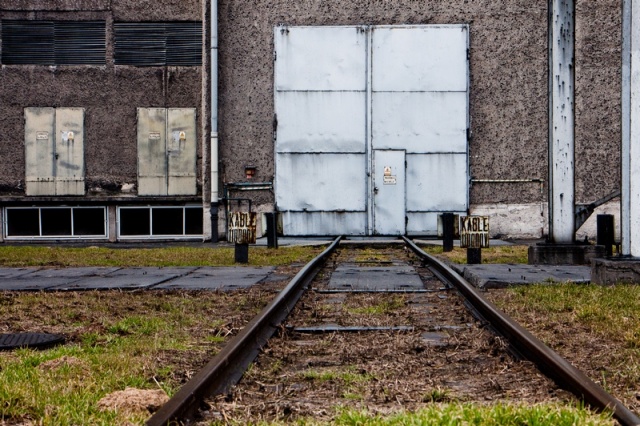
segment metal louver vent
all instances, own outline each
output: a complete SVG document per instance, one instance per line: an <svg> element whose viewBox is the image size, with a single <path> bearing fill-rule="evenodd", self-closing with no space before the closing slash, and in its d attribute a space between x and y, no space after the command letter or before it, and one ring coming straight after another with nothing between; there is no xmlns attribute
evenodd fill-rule
<svg viewBox="0 0 640 426"><path fill-rule="evenodd" d="M1 63L8 65L22 65L26 64L45 65L102 65L106 63L106 52L105 41L106 25L104 21L39 21L17 20L2 20L2 54Z"/></svg>
<svg viewBox="0 0 640 426"><path fill-rule="evenodd" d="M137 23L114 23L115 47L114 61L116 65L153 66L169 65L174 66L199 66L202 62L202 22L139 22Z"/></svg>

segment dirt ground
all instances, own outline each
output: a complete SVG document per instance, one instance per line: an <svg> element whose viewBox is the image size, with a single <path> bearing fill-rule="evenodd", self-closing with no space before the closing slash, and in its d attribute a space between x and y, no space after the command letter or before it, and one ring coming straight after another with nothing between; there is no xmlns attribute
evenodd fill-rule
<svg viewBox="0 0 640 426"><path fill-rule="evenodd" d="M443 288L427 268L423 268L402 249L387 249L381 259L377 253L372 259L357 250L343 250L332 260L311 287L318 290L326 288L332 269L342 262L376 265L376 262L414 265L429 292L404 294L324 294L318 291L310 291L302 299L279 334L272 340L238 385L227 394L209 401L210 408L205 414L205 420L218 420L240 424L265 420L293 421L303 417L325 420L333 419L339 406L383 414L401 410L415 410L429 403L451 401L487 403L499 401L518 403L557 402L571 401L572 397L546 378L529 362L516 360L509 352L506 344L487 330L468 313L456 291ZM317 333L311 334L296 332L295 327L328 324L343 326L408 327L404 330Z"/></svg>
<svg viewBox="0 0 640 426"><path fill-rule="evenodd" d="M213 420L241 424L272 420L291 421L305 417L323 420L334 419L338 407L360 409L382 414L405 410L415 410L435 402L472 402L486 404L502 401L512 403L565 402L575 403L573 396L561 390L530 363L513 357L504 341L494 335L470 314L455 291L447 288L404 249L387 249L382 253L342 248L338 255L331 259L286 322L242 379L229 393L210 400L202 424ZM1 332L44 332L65 334L69 343L80 342L84 333L102 332L104 327L133 312L153 311L160 304L178 300L197 301L206 307L198 316L225 319L215 330L195 323L190 332L194 343L205 341L212 333L229 337L234 335L295 275L302 265L278 268L272 279L249 290L227 293L205 292L164 292L165 298L154 292L100 292L27 295L12 293L0 293ZM359 265L410 264L415 268L429 292L398 294L328 294L320 292L327 288L332 272L342 261ZM595 380L619 360L610 344L599 341L587 330L545 323L544 318L517 318L517 313L510 313L525 326ZM157 366L176 365L175 371L163 378L177 386L183 384L223 346L221 342L204 350L184 351L161 351L154 355ZM635 412L640 408L640 393L622 379L613 377L607 388ZM298 332L295 327L327 325L404 328L400 330L316 333ZM492 301L506 296L503 291L493 291L487 295ZM149 381L160 379L151 369Z"/></svg>

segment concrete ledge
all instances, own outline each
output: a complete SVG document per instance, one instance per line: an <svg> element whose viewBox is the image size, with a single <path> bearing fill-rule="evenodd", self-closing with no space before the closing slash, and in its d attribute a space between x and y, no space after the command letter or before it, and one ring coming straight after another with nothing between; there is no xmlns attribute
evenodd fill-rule
<svg viewBox="0 0 640 426"><path fill-rule="evenodd" d="M589 265L592 259L605 256L605 250L604 246L560 244L540 244L529 247L528 256L528 263L531 265Z"/></svg>
<svg viewBox="0 0 640 426"><path fill-rule="evenodd" d="M611 258L607 259L601 258L593 259L591 266L591 272L592 282L596 284L610 285L622 282L629 283L640 283L640 258L629 258L621 257L619 258Z"/></svg>
<svg viewBox="0 0 640 426"><path fill-rule="evenodd" d="M461 275L470 283L476 287L482 289L488 289L503 288L518 285L538 284L539 283L554 284L571 282L572 283L590 283L590 267L582 265L548 266L541 266L517 264L483 264L481 265L452 265L452 268Z"/></svg>

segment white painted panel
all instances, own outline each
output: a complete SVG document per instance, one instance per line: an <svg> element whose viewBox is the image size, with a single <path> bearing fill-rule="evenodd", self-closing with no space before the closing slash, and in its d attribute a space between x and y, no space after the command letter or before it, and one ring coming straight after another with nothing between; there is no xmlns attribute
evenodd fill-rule
<svg viewBox="0 0 640 426"><path fill-rule="evenodd" d="M55 130L56 138L55 142L56 160L56 195L85 195L85 190L84 179L85 173L84 150L84 108L56 108Z"/></svg>
<svg viewBox="0 0 640 426"><path fill-rule="evenodd" d="M407 235L436 236L438 232L437 225L439 212L423 212L417 213L407 212ZM461 212L453 212L456 213L463 213Z"/></svg>
<svg viewBox="0 0 640 426"><path fill-rule="evenodd" d="M372 38L372 66L373 70L372 89L378 91L467 91L467 25L453 25L451 26L420 26L374 27Z"/></svg>
<svg viewBox="0 0 640 426"><path fill-rule="evenodd" d="M55 195L55 109L48 107L39 108L35 107L24 109L25 119L25 169L26 195L30 196L47 195Z"/></svg>
<svg viewBox="0 0 640 426"><path fill-rule="evenodd" d="M372 121L372 143L374 149L405 149L409 153L462 152L467 153L467 96L465 92L382 92L373 94Z"/></svg>
<svg viewBox="0 0 640 426"><path fill-rule="evenodd" d="M429 211L439 211L443 212L458 211L466 211L468 196L467 158L466 154L432 154L426 155L415 154L406 156L407 162L407 210L412 212Z"/></svg>
<svg viewBox="0 0 640 426"><path fill-rule="evenodd" d="M168 182L167 195L195 195L197 190L196 187L196 155L197 139L196 124L196 110L192 108L171 108L167 110L167 152Z"/></svg>
<svg viewBox="0 0 640 426"><path fill-rule="evenodd" d="M364 91L366 87L366 32L358 27L331 27L278 27L274 28L276 53L275 70L277 91L288 90L331 90Z"/></svg>
<svg viewBox="0 0 640 426"><path fill-rule="evenodd" d="M350 152L365 153L366 139L365 92L277 92L276 97L277 111L278 115L276 147L276 152Z"/></svg>
<svg viewBox="0 0 640 426"><path fill-rule="evenodd" d="M292 210L297 211L364 211L366 198L366 173L365 166L366 156L362 154L277 154L276 189L276 201L280 211Z"/></svg>
<svg viewBox="0 0 640 426"><path fill-rule="evenodd" d="M138 108L138 122L137 126L138 150L138 195L167 195L167 172L166 149L166 113L164 108Z"/></svg>
<svg viewBox="0 0 640 426"><path fill-rule="evenodd" d="M405 235L405 151L375 150L374 156L374 233L380 235Z"/></svg>
<svg viewBox="0 0 640 426"><path fill-rule="evenodd" d="M283 225L283 232L289 236L310 236L365 235L366 221L366 213L362 212L298 212L283 212L281 214Z"/></svg>

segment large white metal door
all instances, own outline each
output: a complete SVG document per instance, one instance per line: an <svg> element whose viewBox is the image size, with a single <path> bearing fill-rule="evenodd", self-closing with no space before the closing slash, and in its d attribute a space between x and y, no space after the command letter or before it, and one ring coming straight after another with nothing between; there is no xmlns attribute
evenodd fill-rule
<svg viewBox="0 0 640 426"><path fill-rule="evenodd" d="M378 235L404 235L406 231L405 170L405 152L398 150L375 150L373 162L374 180L374 233Z"/></svg>
<svg viewBox="0 0 640 426"><path fill-rule="evenodd" d="M275 27L275 176L276 204L283 217L284 232L289 235L396 235L403 234L424 235L437 233L437 216L443 212L466 212L468 205L468 27L464 25L426 26L300 27ZM379 160L393 162L392 172L401 155L402 173L396 174L396 190L402 191L402 201L389 203L386 197L397 192L377 182L385 176L377 170Z"/></svg>

